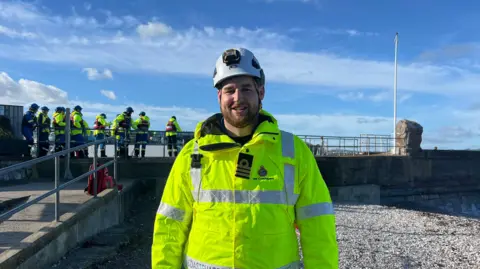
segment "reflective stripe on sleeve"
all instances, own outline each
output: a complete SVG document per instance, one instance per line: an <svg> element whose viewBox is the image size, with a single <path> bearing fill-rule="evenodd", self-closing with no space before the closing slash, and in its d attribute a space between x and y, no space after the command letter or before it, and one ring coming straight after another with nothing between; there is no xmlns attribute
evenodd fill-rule
<svg viewBox="0 0 480 269"><path fill-rule="evenodd" d="M161 214L169 218L182 222L185 220L185 211L172 206L165 203L161 202L157 211L157 214Z"/></svg>
<svg viewBox="0 0 480 269"><path fill-rule="evenodd" d="M325 203L317 203L301 207L296 208L296 216L297 220L302 220L318 216L329 215L333 215L334 213L334 208L332 203L328 202L323 202Z"/></svg>

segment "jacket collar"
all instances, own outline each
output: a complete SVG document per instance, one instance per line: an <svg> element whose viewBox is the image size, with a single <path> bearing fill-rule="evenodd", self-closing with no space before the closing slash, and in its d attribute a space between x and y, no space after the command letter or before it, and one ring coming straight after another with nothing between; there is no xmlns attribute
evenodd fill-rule
<svg viewBox="0 0 480 269"><path fill-rule="evenodd" d="M214 151L231 149L235 147L240 147L240 145L227 135L222 123L223 117L221 113L218 113L213 115L204 121L197 124L194 135L194 137L198 142L200 149L207 151ZM259 115L259 123L253 134L252 139L247 144L271 143L275 143L279 141L279 135L280 131L278 127L276 119L272 115L262 109Z"/></svg>

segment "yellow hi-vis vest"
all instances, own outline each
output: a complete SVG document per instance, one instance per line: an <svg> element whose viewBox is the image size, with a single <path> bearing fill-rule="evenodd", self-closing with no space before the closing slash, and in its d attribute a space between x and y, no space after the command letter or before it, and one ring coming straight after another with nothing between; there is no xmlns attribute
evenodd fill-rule
<svg viewBox="0 0 480 269"><path fill-rule="evenodd" d="M217 114L196 126L195 139L187 143L177 158L169 175L155 220L152 250L152 268L188 268L201 268L222 269L231 268L250 269L299 268L300 260L297 240L294 225L297 224L301 233L301 242L305 269L338 268L338 249L336 238L335 218L329 192L318 168L315 158L305 143L293 134L279 130L275 118L262 110L260 124L256 129L251 140L242 146L221 132L220 122L221 114Z"/></svg>

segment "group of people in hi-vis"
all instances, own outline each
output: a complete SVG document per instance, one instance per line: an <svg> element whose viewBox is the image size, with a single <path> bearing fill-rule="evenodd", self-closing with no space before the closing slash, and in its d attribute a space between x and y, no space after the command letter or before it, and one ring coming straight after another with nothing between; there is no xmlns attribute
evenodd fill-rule
<svg viewBox="0 0 480 269"><path fill-rule="evenodd" d="M117 115L115 119L111 122L107 122L107 117L104 112L96 116L93 126L93 135L96 140L102 140L109 136L116 136L117 146L117 156L128 156L128 147L130 130L135 130L135 143L133 156L139 158L145 157L146 149L149 140L150 118L143 111L139 113L139 117L133 121L132 114L134 111L132 107L127 107L123 113ZM65 143L66 111L65 107L57 107L54 112L51 120L48 114L49 108L45 106L40 108L36 103L32 103L23 117L22 122L22 133L31 149L34 145L34 134L37 130L38 155L39 157L47 155L50 150L50 136L52 128L55 136L55 153L65 149ZM70 115L70 146L73 147L81 145L87 141L87 137L91 135L91 130L88 124L83 118L82 106L76 105ZM165 133L167 140L168 153L171 158L177 155L177 132L182 132L175 116L172 116L166 125ZM88 157L88 149L71 152L71 157L83 158ZM105 142L99 145L100 151L100 157L107 157Z"/></svg>
<svg viewBox="0 0 480 269"><path fill-rule="evenodd" d="M312 153L306 143L295 135L280 129L274 116L263 109L262 103L265 95L265 73L258 60L251 51L243 48L225 50L217 60L213 74L213 86L216 90L221 111L197 124L193 138L183 148L175 160L166 183L155 218L151 256L151 264L154 269L166 268L255 269L335 269L339 267L339 256L334 209L328 189Z"/></svg>

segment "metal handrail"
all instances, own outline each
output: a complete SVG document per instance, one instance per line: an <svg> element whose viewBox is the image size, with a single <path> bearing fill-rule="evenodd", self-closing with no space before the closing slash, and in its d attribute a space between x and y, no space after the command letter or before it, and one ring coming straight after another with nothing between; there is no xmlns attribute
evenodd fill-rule
<svg viewBox="0 0 480 269"><path fill-rule="evenodd" d="M63 150L59 152L21 163L13 165L0 169L0 176L4 174L28 167L51 159L55 159L55 188L35 198L0 215L0 223L7 219L13 215L46 198L55 193L55 221L59 222L59 210L60 200L59 191L80 180L93 174L94 184L94 198L97 198L97 172L102 169L113 164L114 166L114 180L118 182L117 167L117 154L114 155L114 159L102 165L97 167L97 148L98 144L104 143L110 140L115 140L115 137L110 137L102 140L98 140L75 147ZM93 165L94 169L83 174L59 186L60 180L60 157L75 151L82 150L93 145L95 148L93 159ZM116 151L116 143L114 143L115 149ZM69 167L65 168L69 170Z"/></svg>
<svg viewBox="0 0 480 269"><path fill-rule="evenodd" d="M110 140L112 140L112 137L109 137L102 140L98 140L81 145L71 148L67 149L48 155L33 159L23 162L16 164L11 165L7 167L0 169L0 176L10 172L16 171L16 170L29 167L38 163L52 159L56 157L59 157L65 155L69 153L83 149L93 145L104 143Z"/></svg>
<svg viewBox="0 0 480 269"><path fill-rule="evenodd" d="M361 135L360 137L356 136L332 136L310 135L296 135L307 144L315 156L340 156L380 154L399 154L396 152L392 152L393 147L392 142L394 141L401 141L401 138L394 138L387 135ZM396 149L404 148L397 145Z"/></svg>

